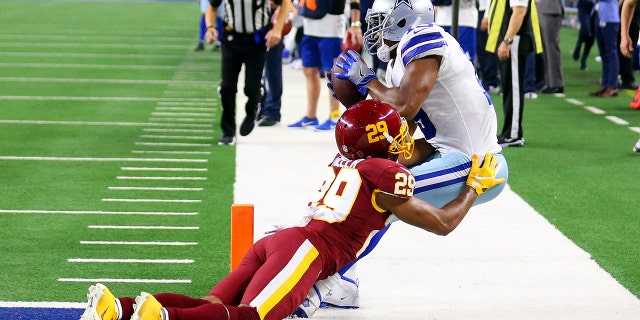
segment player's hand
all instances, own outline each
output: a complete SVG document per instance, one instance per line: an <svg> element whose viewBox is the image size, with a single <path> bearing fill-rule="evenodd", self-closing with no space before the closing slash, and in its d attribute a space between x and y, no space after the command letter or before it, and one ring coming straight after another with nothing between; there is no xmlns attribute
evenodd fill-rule
<svg viewBox="0 0 640 320"><path fill-rule="evenodd" d="M501 165L497 160L496 156L488 153L485 156L482 166L480 168L478 161L478 155L474 154L472 157L472 166L467 181L467 185L473 188L479 196L488 190L488 189L505 181L505 178L496 179L496 176L500 169Z"/></svg>
<svg viewBox="0 0 640 320"><path fill-rule="evenodd" d="M370 69L359 54L351 49L346 52L341 54L336 62L336 66L340 67L345 72L335 74L336 77L342 79L348 79L357 86L359 93L366 96L369 90L364 86L371 81L378 78L375 73L371 68Z"/></svg>
<svg viewBox="0 0 640 320"><path fill-rule="evenodd" d="M336 94L335 95L335 91L331 82L332 80L331 72L327 72L326 74L327 80L328 78L327 86L331 92L333 98L337 100L339 100Z"/></svg>

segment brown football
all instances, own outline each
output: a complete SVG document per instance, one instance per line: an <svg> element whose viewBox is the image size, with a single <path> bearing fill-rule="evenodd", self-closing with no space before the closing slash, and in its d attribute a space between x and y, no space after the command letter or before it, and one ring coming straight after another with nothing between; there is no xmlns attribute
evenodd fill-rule
<svg viewBox="0 0 640 320"><path fill-rule="evenodd" d="M334 64L331 70L331 83L333 87L335 95L340 102L347 108L360 101L365 100L366 96L361 95L358 91L357 86L347 79L340 79L335 76L336 73L342 73L345 71L335 64L338 60L343 61L339 56L334 62Z"/></svg>

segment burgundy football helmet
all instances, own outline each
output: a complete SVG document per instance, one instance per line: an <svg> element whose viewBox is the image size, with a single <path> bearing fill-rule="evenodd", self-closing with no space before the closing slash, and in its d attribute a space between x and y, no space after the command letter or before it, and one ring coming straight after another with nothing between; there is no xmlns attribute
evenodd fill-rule
<svg viewBox="0 0 640 320"><path fill-rule="evenodd" d="M413 137L409 133L408 126L404 118L399 115L390 105L381 101L368 99L357 103L346 110L338 121L335 130L336 142L340 153L345 157L352 160L373 157L397 160L399 153L408 159L412 156L414 145Z"/></svg>

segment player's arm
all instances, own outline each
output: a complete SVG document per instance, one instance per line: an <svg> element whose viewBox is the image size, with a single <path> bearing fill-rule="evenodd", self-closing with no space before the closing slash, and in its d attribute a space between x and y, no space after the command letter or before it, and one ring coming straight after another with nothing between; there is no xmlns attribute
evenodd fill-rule
<svg viewBox="0 0 640 320"><path fill-rule="evenodd" d="M467 181L467 185L458 197L446 205L442 208L438 208L415 197L405 198L401 198L393 195L380 192L376 194L376 201L379 206L392 212L401 220L407 223L439 235L447 235L457 227L468 212L476 198L490 188L505 181L504 178L496 179L496 173L500 171L500 166L495 156L487 153L481 167L478 160L478 156L474 154L472 158L472 167Z"/></svg>
<svg viewBox="0 0 640 320"><path fill-rule="evenodd" d="M405 73L398 87L387 88L384 84L376 80L369 82L366 86L372 98L386 102L393 106L398 112L402 116L408 119L413 119L419 111L421 105L427 98L435 84L441 61L441 57L433 55L412 61L406 67ZM400 61L395 61L395 63L400 63Z"/></svg>
<svg viewBox="0 0 640 320"><path fill-rule="evenodd" d="M220 1L210 1L210 4L205 12L205 17L206 31L205 36L207 43L213 43L218 37L218 31L216 27L216 23L218 7L220 5Z"/></svg>
<svg viewBox="0 0 640 320"><path fill-rule="evenodd" d="M621 24L620 28L621 32L620 49L622 54L627 57L631 57L634 49L634 45L631 40L629 32L631 20L637 4L637 0L624 0L622 4L621 13Z"/></svg>
<svg viewBox="0 0 640 320"><path fill-rule="evenodd" d="M276 22L273 26L271 30L269 30L265 36L266 43L264 44L269 48L270 48L278 44L282 38L282 30L286 21L288 14L293 10L293 5L290 0L282 0L277 2L272 0L270 4L272 3L279 6L278 14L276 18Z"/></svg>
<svg viewBox="0 0 640 320"><path fill-rule="evenodd" d="M423 138L414 140L414 151L410 159L406 159L403 154L399 154L398 162L402 164L407 167L411 167L416 165L422 162L428 158L436 149L428 142Z"/></svg>

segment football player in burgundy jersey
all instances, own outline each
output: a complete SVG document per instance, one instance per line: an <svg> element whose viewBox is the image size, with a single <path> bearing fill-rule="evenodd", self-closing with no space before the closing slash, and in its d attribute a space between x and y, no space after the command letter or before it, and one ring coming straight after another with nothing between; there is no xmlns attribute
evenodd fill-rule
<svg viewBox="0 0 640 320"><path fill-rule="evenodd" d="M406 121L388 104L373 100L365 100L348 109L339 120L335 130L338 153L330 163L316 196L310 201L302 223L297 226L282 229L257 241L249 250L240 265L211 289L210 294L203 298L193 298L173 293L150 294L143 292L136 298L116 298L102 283L89 287L88 306L81 319L140 319L145 320L194 319L261 319L280 320L293 313L305 298L315 282L331 275L355 259L371 234L384 228L392 214L412 225L440 235L446 235L457 227L477 197L493 186L502 183L505 179L495 179L499 164L493 155L487 153L481 166L477 155L473 156L472 174L467 181L467 186L457 198L442 208L435 207L413 196L415 180L407 168L396 161L399 155L409 159L413 151L413 138L409 135Z"/></svg>

